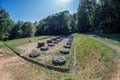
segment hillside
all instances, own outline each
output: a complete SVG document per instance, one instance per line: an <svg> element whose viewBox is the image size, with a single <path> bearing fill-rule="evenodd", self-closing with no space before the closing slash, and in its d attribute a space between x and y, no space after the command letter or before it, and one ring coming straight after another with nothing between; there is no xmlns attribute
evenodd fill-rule
<svg viewBox="0 0 120 80"><path fill-rule="evenodd" d="M114 48L109 46L110 45L105 45L106 42L102 43L94 39L92 39L91 35L78 34L74 34L74 40L73 42L76 54L76 63L73 67L72 65L71 68L70 72L66 73L56 72L57 71L47 69L30 63L26 61L21 58L20 58L13 53L5 54L6 55L2 57L1 60L3 60L3 62L1 64L5 67L1 67L3 74L0 75L3 75L3 80L9 78L11 78L11 80L15 80L15 79L19 80L23 79L28 80L34 80L32 79L39 80L51 79L54 80L90 80L108 80L113 77L114 77L113 75L115 72L114 67L115 69L114 59L117 55ZM25 44L28 44L28 41L32 39L21 39L21 41L26 41L27 43ZM14 40L14 44L11 45L14 46L20 40ZM4 42L7 44L13 43L13 41L7 41L9 42ZM8 74L4 75L4 74L7 70ZM9 77L4 77L7 75ZM112 44L108 42L109 44L114 45ZM101 36L100 38L102 38ZM117 57L116 59L118 59ZM5 63L4 61L5 60Z"/></svg>

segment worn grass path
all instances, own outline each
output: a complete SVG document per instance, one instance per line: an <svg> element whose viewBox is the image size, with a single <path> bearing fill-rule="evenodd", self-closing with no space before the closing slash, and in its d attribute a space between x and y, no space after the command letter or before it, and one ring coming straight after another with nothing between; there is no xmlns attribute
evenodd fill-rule
<svg viewBox="0 0 120 80"><path fill-rule="evenodd" d="M95 40L109 47L117 52L117 55L114 60L115 64L115 67L116 71L113 75L113 79L111 80L120 80L120 47L112 44L99 39L92 37L90 37L90 38Z"/></svg>

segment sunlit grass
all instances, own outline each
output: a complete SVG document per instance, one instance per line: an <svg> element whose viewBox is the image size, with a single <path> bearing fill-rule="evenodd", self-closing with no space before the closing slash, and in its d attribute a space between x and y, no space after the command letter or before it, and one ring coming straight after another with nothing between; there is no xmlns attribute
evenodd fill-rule
<svg viewBox="0 0 120 80"><path fill-rule="evenodd" d="M74 42L76 50L77 64L77 68L76 72L63 73L59 72L58 72L44 68L40 67L36 65L30 64L26 64L23 66L28 66L26 67L30 69L28 70L36 71L36 76L39 75L41 76L43 80L49 79L54 80L109 80L113 71L114 71L113 60L114 54L115 52L113 50L106 46L96 41L91 39L85 35L81 34L74 34ZM34 41L38 41L38 39L40 39L48 37L49 36L42 36L44 37L31 38L19 39L5 42L13 48L15 48L23 44L27 44L29 40ZM0 46L4 43L0 42ZM29 76L26 76L27 79L29 79ZM58 55L61 53L56 53L56 55ZM69 56L67 55L65 56L69 58ZM22 74L19 75L23 76ZM88 36L90 36L89 34ZM27 74L27 71L26 72ZM43 76L45 77L42 77Z"/></svg>
<svg viewBox="0 0 120 80"><path fill-rule="evenodd" d="M99 39L104 40L106 42L108 42L115 45L120 46L120 34L106 34L100 35L92 34L89 36L95 37Z"/></svg>
<svg viewBox="0 0 120 80"><path fill-rule="evenodd" d="M29 41L33 42L38 41L41 39L48 38L48 36L41 36L37 37L33 37L27 38L17 39L4 42L6 43L12 47L14 46L15 47L25 44L29 43Z"/></svg>
<svg viewBox="0 0 120 80"><path fill-rule="evenodd" d="M94 40L91 39L84 35L80 34L76 34L75 37L76 46L77 56L77 65L79 70L79 74L83 75L82 78L87 79L93 79L108 80L108 78L112 75L110 74L114 71L113 68L113 55L115 52L109 48L104 45L99 43Z"/></svg>

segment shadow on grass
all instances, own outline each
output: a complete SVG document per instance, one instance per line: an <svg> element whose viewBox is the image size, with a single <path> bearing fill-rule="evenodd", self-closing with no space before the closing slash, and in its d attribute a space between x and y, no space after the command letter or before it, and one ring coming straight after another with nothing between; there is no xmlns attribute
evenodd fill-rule
<svg viewBox="0 0 120 80"><path fill-rule="evenodd" d="M94 37L100 37L109 39L114 40L120 42L120 34L105 34L93 33L88 33L86 34L94 35Z"/></svg>

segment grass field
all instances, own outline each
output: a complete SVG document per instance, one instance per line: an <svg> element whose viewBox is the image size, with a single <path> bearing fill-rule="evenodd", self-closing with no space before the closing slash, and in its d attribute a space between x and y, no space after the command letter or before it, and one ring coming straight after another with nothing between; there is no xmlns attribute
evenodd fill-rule
<svg viewBox="0 0 120 80"><path fill-rule="evenodd" d="M104 34L102 35L98 34L100 35L95 34L91 34L92 37L95 37L104 41L108 42L117 46L120 46L120 34Z"/></svg>
<svg viewBox="0 0 120 80"><path fill-rule="evenodd" d="M17 39L4 42L13 49L17 51L19 51L19 49L17 47L24 44L28 44L30 42L28 41L36 42L34 41L39 41L41 39L48 38L50 36L41 36L37 37L33 37L27 38Z"/></svg>
<svg viewBox="0 0 120 80"><path fill-rule="evenodd" d="M87 37L92 35L77 34L73 34L74 38L74 42L76 50L77 67L76 71L71 71L68 73L64 73L58 72L51 70L46 69L35 65L27 62L25 62L25 63L21 61L19 62L23 64L21 65L11 65L10 70L7 70L11 72L13 73L11 74L15 74L15 78L18 80L24 79L23 80L57 80L110 80L110 78L113 71L114 73L114 65L113 60L115 53L115 51L104 45L96 41L89 38L90 37ZM24 44L28 43L28 41L33 39L33 41L37 41L39 39L45 38L48 36L42 36L44 37L30 38L22 39L7 41L6 43L12 47L12 48L16 48L16 47L21 45ZM0 43L0 47L2 44L3 43ZM58 52L57 54L59 54ZM67 55L66 57L68 57ZM21 71L22 70L24 71Z"/></svg>
<svg viewBox="0 0 120 80"><path fill-rule="evenodd" d="M89 38L85 35L80 34L76 34L75 37L76 46L77 56L76 54L77 58L77 62L78 70L79 70L78 74L81 74L81 80L89 80L87 79L96 80L109 80L109 79L111 75L110 72L111 74L114 70L113 69L114 65L113 67L113 57L115 52L109 48L102 44L101 44L98 42Z"/></svg>
<svg viewBox="0 0 120 80"><path fill-rule="evenodd" d="M0 41L0 48L8 50L10 49L8 48L4 45L4 42Z"/></svg>

